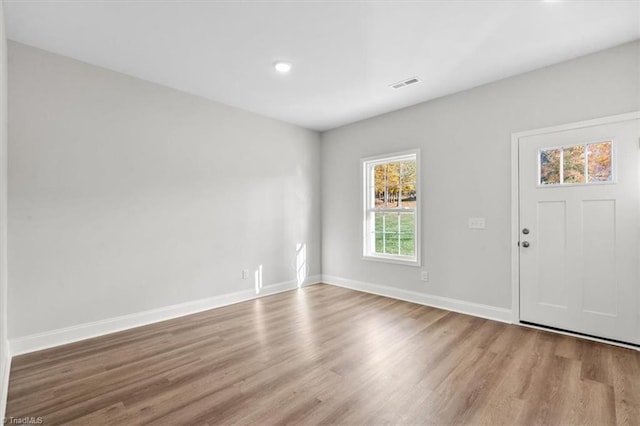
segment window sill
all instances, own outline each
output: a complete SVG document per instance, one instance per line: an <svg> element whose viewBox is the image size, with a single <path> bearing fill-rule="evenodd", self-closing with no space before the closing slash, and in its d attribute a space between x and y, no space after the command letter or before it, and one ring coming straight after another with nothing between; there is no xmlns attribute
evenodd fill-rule
<svg viewBox="0 0 640 426"><path fill-rule="evenodd" d="M394 257L377 256L367 255L362 255L362 259L367 261L371 261L387 263L396 264L407 266L420 267L421 263L419 259L413 260L409 259L405 259Z"/></svg>

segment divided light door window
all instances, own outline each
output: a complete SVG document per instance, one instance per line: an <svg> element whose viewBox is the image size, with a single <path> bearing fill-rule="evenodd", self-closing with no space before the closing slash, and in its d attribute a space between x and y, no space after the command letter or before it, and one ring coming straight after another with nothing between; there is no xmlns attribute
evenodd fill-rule
<svg viewBox="0 0 640 426"><path fill-rule="evenodd" d="M363 159L362 164L364 177L363 181L364 185L363 255L365 259L378 260L419 266L419 189L418 150L372 158Z"/></svg>

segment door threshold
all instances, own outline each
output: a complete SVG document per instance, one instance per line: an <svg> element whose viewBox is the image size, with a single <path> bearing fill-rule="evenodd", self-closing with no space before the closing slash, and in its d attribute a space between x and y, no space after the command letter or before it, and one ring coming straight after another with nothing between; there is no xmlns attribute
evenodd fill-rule
<svg viewBox="0 0 640 426"><path fill-rule="evenodd" d="M543 325L526 321L519 321L519 325L535 329L552 332L568 336L580 338L597 342L608 344L638 351L640 351L640 344L636 344L613 339L606 338L573 331L550 326Z"/></svg>

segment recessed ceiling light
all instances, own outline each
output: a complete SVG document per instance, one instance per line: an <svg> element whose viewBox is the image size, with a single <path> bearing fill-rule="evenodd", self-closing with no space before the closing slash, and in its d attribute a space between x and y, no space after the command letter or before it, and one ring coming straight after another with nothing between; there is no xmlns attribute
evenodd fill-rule
<svg viewBox="0 0 640 426"><path fill-rule="evenodd" d="M277 61L274 63L274 67L278 72L283 73L287 73L291 70L292 66L292 64L288 62L281 61Z"/></svg>

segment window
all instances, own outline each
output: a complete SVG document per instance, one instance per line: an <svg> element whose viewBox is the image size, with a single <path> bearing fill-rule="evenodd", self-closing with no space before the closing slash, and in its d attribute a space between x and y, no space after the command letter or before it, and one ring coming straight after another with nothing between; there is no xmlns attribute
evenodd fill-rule
<svg viewBox="0 0 640 426"><path fill-rule="evenodd" d="M362 160L364 192L364 211L363 226L364 230L363 253L364 258L420 266L419 245L419 151L413 151L381 157L369 158Z"/></svg>
<svg viewBox="0 0 640 426"><path fill-rule="evenodd" d="M588 143L562 147L540 149L538 157L539 165L539 186L604 183L613 181L613 141L602 141L600 142Z"/></svg>

